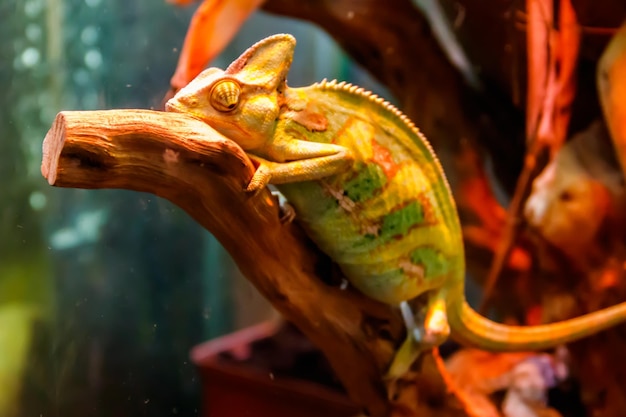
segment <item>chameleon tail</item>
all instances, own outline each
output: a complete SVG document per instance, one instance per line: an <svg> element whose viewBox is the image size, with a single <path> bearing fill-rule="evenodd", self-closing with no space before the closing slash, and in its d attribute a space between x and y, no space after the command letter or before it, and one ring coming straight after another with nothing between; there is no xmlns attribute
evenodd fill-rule
<svg viewBox="0 0 626 417"><path fill-rule="evenodd" d="M510 326L494 322L482 316L472 309L466 301L455 303L449 303L448 318L452 333L452 337L459 342L487 350L504 351L542 350L577 340L591 335L618 324L626 320L626 302L572 319L544 325L532 326Z"/></svg>

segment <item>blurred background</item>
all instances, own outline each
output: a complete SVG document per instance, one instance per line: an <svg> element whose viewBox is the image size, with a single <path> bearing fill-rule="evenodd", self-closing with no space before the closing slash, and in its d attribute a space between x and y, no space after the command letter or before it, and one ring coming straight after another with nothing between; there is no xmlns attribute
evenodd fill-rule
<svg viewBox="0 0 626 417"><path fill-rule="evenodd" d="M199 381L188 351L200 342L272 317L274 313L244 278L216 240L173 204L152 195L118 190L79 190L51 188L40 174L41 144L58 111L124 108L158 108L169 83L190 17L196 6L179 8L158 0L2 0L0 8L0 224L0 416L151 416L194 415L199 413ZM328 36L310 24L257 12L212 66L224 67L252 44L269 34L285 32L294 34L299 42L289 80L291 86L306 85L327 77L351 81L391 99L390 94L357 67L338 48Z"/></svg>

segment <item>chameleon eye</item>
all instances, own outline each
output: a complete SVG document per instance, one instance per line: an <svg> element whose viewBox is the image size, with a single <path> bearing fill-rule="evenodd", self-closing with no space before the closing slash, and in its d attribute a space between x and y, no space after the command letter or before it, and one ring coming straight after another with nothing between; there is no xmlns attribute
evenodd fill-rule
<svg viewBox="0 0 626 417"><path fill-rule="evenodd" d="M213 86L210 97L211 105L217 110L223 112L228 112L234 110L239 103L239 100L241 89L238 83L232 80L223 80L218 82Z"/></svg>

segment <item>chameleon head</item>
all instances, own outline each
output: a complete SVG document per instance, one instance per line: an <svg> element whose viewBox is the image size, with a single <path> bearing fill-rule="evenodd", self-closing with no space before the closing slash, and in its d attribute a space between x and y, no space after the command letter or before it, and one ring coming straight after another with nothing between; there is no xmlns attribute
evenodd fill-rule
<svg viewBox="0 0 626 417"><path fill-rule="evenodd" d="M276 35L265 39L254 45L245 52L224 71L216 68L209 68L200 74L166 103L166 110L185 113L201 119L223 134L239 144L245 150L252 150L262 147L272 135L277 121L282 99L281 95L286 87L285 79L292 60L296 40L290 35Z"/></svg>

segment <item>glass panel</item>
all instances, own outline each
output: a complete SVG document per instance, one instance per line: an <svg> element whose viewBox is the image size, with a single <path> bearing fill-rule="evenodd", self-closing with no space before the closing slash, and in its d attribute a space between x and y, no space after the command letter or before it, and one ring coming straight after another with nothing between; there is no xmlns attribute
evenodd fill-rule
<svg viewBox="0 0 626 417"><path fill-rule="evenodd" d="M159 0L114 1L92 0L5 0L0 3L0 81L3 93L0 100L0 249L0 416L148 416L195 415L199 407L199 381L188 351L197 343L269 318L275 314L240 273L216 240L173 204L152 195L116 190L84 190L51 188L40 175L41 143L58 111L123 108L158 108L168 86L193 8L179 8ZM353 66L328 36L309 24L258 13L254 14L213 65L224 67L250 45L271 33L288 32L297 36L298 46L289 81L293 85L305 85L326 78L348 79L376 91L382 91L368 76Z"/></svg>

